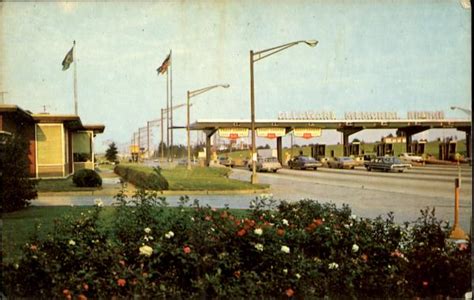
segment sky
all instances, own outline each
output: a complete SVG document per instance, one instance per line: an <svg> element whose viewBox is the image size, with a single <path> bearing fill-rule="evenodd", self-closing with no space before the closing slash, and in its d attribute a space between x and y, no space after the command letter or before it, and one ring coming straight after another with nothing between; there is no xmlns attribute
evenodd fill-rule
<svg viewBox="0 0 474 300"><path fill-rule="evenodd" d="M318 40L318 45L313 48L300 44L255 63L255 91L256 119L276 119L281 111L319 111L334 112L341 120L346 112L397 112L403 119L409 111L443 111L448 119L465 119L470 117L459 110L450 110L451 105L471 110L471 9L461 0L337 1L298 0L294 1L215 1L105 2L0 2L0 92L4 92L4 102L35 112L47 111L52 114L73 114L73 67L63 72L61 62L76 40L76 53L79 115L85 124L105 124L105 132L97 137L97 151L104 151L111 140L122 146L130 143L133 133L150 121L160 118L160 109L166 107L166 75L157 75L156 70L172 50L172 89L173 105L186 103L186 92L217 84L230 84L229 89L217 88L192 99L191 121L209 119L250 119L250 75L249 50L257 51L299 40ZM296 143L341 143L341 134L334 131L324 131L321 137L308 140L296 139ZM429 139L453 135L463 138L464 133L453 130L429 130L414 137ZM381 136L393 131L367 130L350 136L368 141L380 140ZM181 108L174 111L174 126L186 126L186 110ZM185 144L185 129L175 131L175 144ZM160 129L153 126L152 143L157 144L160 138ZM275 144L273 140L259 139L259 143ZM289 137L284 137L284 144L289 144ZM192 133L193 143L199 135Z"/></svg>

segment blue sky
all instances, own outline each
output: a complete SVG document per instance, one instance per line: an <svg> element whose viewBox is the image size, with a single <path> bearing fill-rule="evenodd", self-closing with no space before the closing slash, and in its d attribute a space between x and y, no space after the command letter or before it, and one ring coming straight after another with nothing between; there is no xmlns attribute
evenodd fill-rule
<svg viewBox="0 0 474 300"><path fill-rule="evenodd" d="M119 144L129 142L134 131L146 125L146 121L159 118L160 108L166 107L166 76L156 76L156 69L172 48L173 54L173 104L185 103L186 91L223 83L231 84L229 89L216 89L193 99L192 119L249 119L249 50L257 51L297 40L316 39L320 43L314 48L298 45L255 64L256 119L274 119L282 111L334 111L341 119L346 111L395 111L403 118L407 111L444 111L447 118L467 118L462 112L448 109L453 105L471 109L471 9L463 8L459 1L368 1L309 1L202 1L192 2L172 1L149 3L106 2L98 3L2 3L0 91L7 91L5 101L37 113L45 109L52 113L73 113L73 70L61 71L61 61L76 39L79 113L84 123L102 123L106 125L106 132L98 137L98 150L105 148L102 141L113 140ZM322 137L305 142L335 143L340 141L340 133L325 131ZM378 140L385 132L366 131L352 136L368 140ZM428 138L453 134L463 138L463 133L447 130L435 130L423 134ZM175 110L175 125L185 125L185 109ZM185 144L184 130L176 132L174 141ZM159 129L154 128L154 142L158 141Z"/></svg>

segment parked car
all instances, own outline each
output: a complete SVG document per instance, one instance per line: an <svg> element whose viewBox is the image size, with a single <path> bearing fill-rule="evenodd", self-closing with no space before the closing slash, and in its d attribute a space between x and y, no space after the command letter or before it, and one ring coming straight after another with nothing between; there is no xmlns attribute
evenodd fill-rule
<svg viewBox="0 0 474 300"><path fill-rule="evenodd" d="M312 157L306 156L297 156L288 161L288 166L292 169L312 169L317 170L317 168L322 166L322 164L318 161Z"/></svg>
<svg viewBox="0 0 474 300"><path fill-rule="evenodd" d="M276 157L259 157L256 163L256 171L259 172L265 171L272 172L277 172L277 170L282 168L281 164L280 163ZM248 169L252 171L252 165L250 162L248 165Z"/></svg>
<svg viewBox="0 0 474 300"><path fill-rule="evenodd" d="M416 155L412 153L403 153L399 155L399 158L404 161L411 162L417 162L422 163L424 161L423 157Z"/></svg>
<svg viewBox="0 0 474 300"><path fill-rule="evenodd" d="M350 169L354 169L357 164L352 158L348 157L338 157L333 160L329 160L327 163L329 168Z"/></svg>
<svg viewBox="0 0 474 300"><path fill-rule="evenodd" d="M387 172L392 171L404 172L407 168L408 169L412 167L412 165L408 163L403 163L399 158L391 156L385 156L383 157L377 157L368 162L365 162L364 165L368 171L374 170L378 170Z"/></svg>
<svg viewBox="0 0 474 300"><path fill-rule="evenodd" d="M222 157L218 157L218 160L219 164L229 167L233 168L235 164L231 158L230 157L220 156Z"/></svg>

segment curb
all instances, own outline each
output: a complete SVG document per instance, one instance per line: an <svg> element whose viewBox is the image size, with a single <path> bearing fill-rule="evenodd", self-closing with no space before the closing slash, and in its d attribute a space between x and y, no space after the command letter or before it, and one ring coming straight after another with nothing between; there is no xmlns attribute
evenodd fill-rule
<svg viewBox="0 0 474 300"><path fill-rule="evenodd" d="M267 189L236 190L177 190L155 191L148 191L151 192L156 192L160 195L233 195L250 194L254 194L269 193L271 189L265 188ZM38 197L45 196L115 196L120 190L115 191L107 190L109 191L97 190L95 191L81 191L59 192L38 192ZM124 194L128 196L132 196L136 191L132 191L126 190Z"/></svg>

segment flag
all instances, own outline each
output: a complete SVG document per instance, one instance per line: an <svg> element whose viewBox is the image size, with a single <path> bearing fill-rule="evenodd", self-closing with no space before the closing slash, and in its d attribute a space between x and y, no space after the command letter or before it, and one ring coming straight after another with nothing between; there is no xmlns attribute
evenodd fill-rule
<svg viewBox="0 0 474 300"><path fill-rule="evenodd" d="M170 66L171 55L171 51L170 53L166 58L158 69L157 68L158 75L161 74L165 73L167 71L169 64Z"/></svg>
<svg viewBox="0 0 474 300"><path fill-rule="evenodd" d="M68 69L70 65L73 61L73 55L74 45L69 52L66 55L62 62L63 69L62 67L62 69L63 71Z"/></svg>

